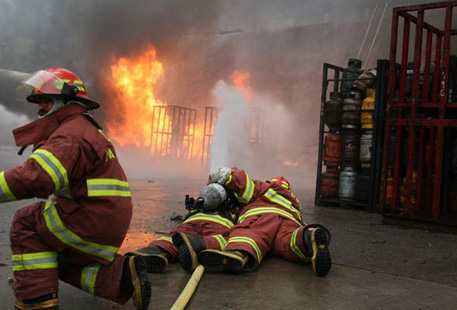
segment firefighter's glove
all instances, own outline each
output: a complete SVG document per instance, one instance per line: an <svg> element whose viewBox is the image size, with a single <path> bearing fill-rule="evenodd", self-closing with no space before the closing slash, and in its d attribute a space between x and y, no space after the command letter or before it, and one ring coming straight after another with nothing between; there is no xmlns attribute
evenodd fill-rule
<svg viewBox="0 0 457 310"><path fill-rule="evenodd" d="M218 171L217 171L210 173L209 182L210 183L217 183L221 185L225 185L226 182L230 175L231 175L232 169L228 167L221 167L223 168L219 168Z"/></svg>

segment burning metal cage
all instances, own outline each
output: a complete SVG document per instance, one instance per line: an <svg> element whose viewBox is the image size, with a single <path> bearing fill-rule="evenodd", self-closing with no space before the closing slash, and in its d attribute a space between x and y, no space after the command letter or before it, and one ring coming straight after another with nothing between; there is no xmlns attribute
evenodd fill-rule
<svg viewBox="0 0 457 310"><path fill-rule="evenodd" d="M157 106L153 106L151 127L150 150L153 154L164 156L171 156L177 158L192 159L195 135L196 117L196 110L177 106Z"/></svg>

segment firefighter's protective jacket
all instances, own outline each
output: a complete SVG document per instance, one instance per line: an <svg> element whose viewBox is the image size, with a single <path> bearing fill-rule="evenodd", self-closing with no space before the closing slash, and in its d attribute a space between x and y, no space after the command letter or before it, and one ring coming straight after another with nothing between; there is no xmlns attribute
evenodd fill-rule
<svg viewBox="0 0 457 310"><path fill-rule="evenodd" d="M106 264L113 261L129 227L132 214L131 195L128 182L111 143L99 125L87 113L85 108L75 103L70 104L52 114L13 131L18 146L34 145L33 153L23 164L0 173L0 202L5 202L34 197L46 199L53 193L54 197L47 202L40 221L58 239L65 244L101 263Z"/></svg>
<svg viewBox="0 0 457 310"><path fill-rule="evenodd" d="M302 218L300 202L288 188L277 183L268 182L264 182L257 180L252 180L244 170L233 170L231 174L225 183L225 187L233 191L238 201L242 207L238 219L238 223L242 223L246 218L252 215L270 213L274 213L291 220L295 222L301 226L305 225Z"/></svg>

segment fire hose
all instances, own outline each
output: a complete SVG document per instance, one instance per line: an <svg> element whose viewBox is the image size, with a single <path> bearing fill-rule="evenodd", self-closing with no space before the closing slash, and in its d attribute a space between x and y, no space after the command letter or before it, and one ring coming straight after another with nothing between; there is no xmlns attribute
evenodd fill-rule
<svg viewBox="0 0 457 310"><path fill-rule="evenodd" d="M194 271L186 286L170 309L171 310L183 310L192 296L195 290L198 285L201 278L204 272L204 268L202 265L198 265Z"/></svg>

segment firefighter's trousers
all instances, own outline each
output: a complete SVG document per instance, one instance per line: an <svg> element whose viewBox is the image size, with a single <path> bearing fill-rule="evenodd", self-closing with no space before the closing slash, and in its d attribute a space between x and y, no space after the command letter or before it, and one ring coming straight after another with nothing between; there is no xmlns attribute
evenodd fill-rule
<svg viewBox="0 0 457 310"><path fill-rule="evenodd" d="M81 289L91 294L122 304L126 303L133 293L127 289L121 289L122 268L124 257L115 252L105 253L112 247L106 247L82 239L65 228L57 213L56 209L49 209L54 205L41 202L23 208L16 212L12 225L10 234L13 257L12 261L15 280L13 287L14 293L18 300L31 299L45 295L58 292L58 283L59 279L71 285ZM54 233L50 231L49 227L54 227L59 233L60 239ZM91 255L91 251L98 251L99 257ZM110 255L110 259L101 258L102 254ZM45 218L45 212L52 212L50 217ZM71 246L72 242L76 246Z"/></svg>
<svg viewBox="0 0 457 310"><path fill-rule="evenodd" d="M169 260L172 262L176 261L178 257L178 250L171 240L171 236L175 233L179 232L184 233L190 236L202 236L207 248L222 250L225 246L226 243L225 238L228 236L230 229L234 226L233 221L219 215L210 213L197 213L186 220L170 232L170 235L162 237L151 242L148 246L152 246L154 245L159 247L165 251L171 256Z"/></svg>
<svg viewBox="0 0 457 310"><path fill-rule="evenodd" d="M310 253L305 248L303 240L303 236L305 228L301 223L280 216L274 213L262 213L264 214L253 215L244 219L242 223L235 225L227 238L227 244L224 251L234 251L241 250L249 253L255 259L248 264L247 269L255 270L266 255L270 252L275 256L280 257L293 262L309 262Z"/></svg>

